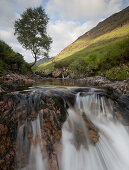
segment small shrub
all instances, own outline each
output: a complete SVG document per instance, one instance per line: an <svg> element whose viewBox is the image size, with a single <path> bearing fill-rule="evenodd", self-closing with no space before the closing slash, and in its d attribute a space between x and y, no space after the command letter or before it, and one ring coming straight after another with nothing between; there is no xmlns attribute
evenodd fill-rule
<svg viewBox="0 0 129 170"><path fill-rule="evenodd" d="M114 67L109 70L108 69L105 73L105 76L110 79L117 80L125 80L129 78L129 65L125 65L118 67Z"/></svg>
<svg viewBox="0 0 129 170"><path fill-rule="evenodd" d="M72 73L74 73L75 77L78 78L82 78L86 76L87 74L88 69L86 61L82 58L80 58L74 61L74 62L70 64L69 68Z"/></svg>

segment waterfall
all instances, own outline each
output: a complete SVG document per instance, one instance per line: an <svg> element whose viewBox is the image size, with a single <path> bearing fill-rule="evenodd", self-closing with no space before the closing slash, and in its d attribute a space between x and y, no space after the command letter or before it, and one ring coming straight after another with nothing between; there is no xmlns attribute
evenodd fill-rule
<svg viewBox="0 0 129 170"><path fill-rule="evenodd" d="M47 166L47 158L43 159L42 147L41 132L40 122L39 115L36 120L29 122L26 121L24 125L19 125L18 135L17 140L19 141L17 141L19 149L18 148L17 158L20 158L19 163L20 163L17 169L26 170L46 170ZM26 160L23 156L24 152L28 152ZM27 167L23 168L22 167L26 163L23 161L26 161L27 165ZM28 140L28 135L30 140L29 142Z"/></svg>
<svg viewBox="0 0 129 170"><path fill-rule="evenodd" d="M65 90L63 93L52 91L47 94L60 94L65 96L61 103L66 99L64 107L67 109L67 117L60 119L60 112L59 107L56 111L56 108L52 101L47 99L41 95L33 100L39 99L38 101L28 102L27 108L31 103L31 108L36 109L34 113L39 112L31 119L27 119L19 120L18 126L17 139L17 169L20 170L129 170L129 128L123 125L118 118L114 109L114 102L107 96L102 93L97 93L97 91L92 90L88 93L88 88L84 91L79 92L79 87L75 94L73 90L71 95L75 95L75 101L73 105L70 101L74 99L70 97L68 102L68 92L67 95ZM47 135L44 138L49 138L45 141L50 141L49 145L44 145L44 143L43 135ZM61 100L55 95L53 96L58 98L54 101ZM43 119L45 123L46 129L44 128ZM57 127L54 127L55 123L57 124ZM40 96L42 101L40 104ZM45 103L45 107L41 106ZM59 139L58 143L55 142ZM39 109L35 108L35 107L39 107ZM53 137L54 133L56 137ZM50 146L47 148L44 146ZM53 147L55 146L57 150ZM52 152L52 154L47 152ZM27 109L28 111L31 109ZM43 128L45 129L43 132Z"/></svg>
<svg viewBox="0 0 129 170"><path fill-rule="evenodd" d="M62 73L62 79L66 78L64 77L64 73Z"/></svg>
<svg viewBox="0 0 129 170"><path fill-rule="evenodd" d="M129 170L129 147L128 143L129 141L129 137L128 133L126 129L115 117L113 110L113 102L109 99L103 96L100 96L96 94L86 96L85 94L78 93L76 98L76 102L74 107L68 109L68 117L66 122L64 123L62 131L62 141L63 145L62 162L62 170ZM98 142L94 145L90 142L89 138L83 117L85 114L91 122L95 125L98 130L99 138Z"/></svg>

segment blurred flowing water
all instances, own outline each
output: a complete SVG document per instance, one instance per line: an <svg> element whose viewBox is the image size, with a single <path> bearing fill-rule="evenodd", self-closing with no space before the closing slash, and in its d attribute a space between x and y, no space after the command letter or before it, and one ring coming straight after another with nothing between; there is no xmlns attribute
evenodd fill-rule
<svg viewBox="0 0 129 170"><path fill-rule="evenodd" d="M39 115L36 120L32 121L28 124L26 121L25 126L27 127L25 127L19 125L19 127L17 139L17 143L19 147L19 149L17 155L18 158L22 160L19 161L22 162L23 156L22 154L26 152L27 157L26 160L28 163L27 167L25 168L20 168L22 167L22 163L18 169L25 170L46 170L47 168L47 158L43 159L43 155L41 146L42 141L41 140L41 128ZM28 136L31 131L32 137L31 142L31 146L29 146ZM23 132L23 128L24 128L24 132ZM24 133L24 136L23 134Z"/></svg>
<svg viewBox="0 0 129 170"><path fill-rule="evenodd" d="M76 107L68 109L69 116L63 127L63 136L62 134L63 149L62 162L61 169L66 170L129 170L129 146L128 144L129 140L129 136L127 131L125 127L114 117L113 108L113 104L111 100L104 97L100 97L100 96L95 94L86 96L82 96L78 92L75 106ZM91 144L87 135L87 130L85 126L85 123L82 117L83 114L87 115L94 125L98 128L99 132L99 140L96 144L96 147ZM76 132L77 128L81 128L84 136L81 138L81 134Z"/></svg>
<svg viewBox="0 0 129 170"><path fill-rule="evenodd" d="M91 90L90 93L82 92L78 91L75 96L76 100L74 106L69 105L67 118L63 125L62 132L61 143L62 141L62 150L59 156L57 152L58 166L58 170L129 170L129 137L128 128L123 125L117 118L114 112L113 106L114 104L113 100L103 95L98 94ZM48 158L45 152L45 148L42 149L41 126L43 126L42 121L43 117L37 116L37 119L30 122L25 122L24 133L22 125L19 121L19 128L17 138L18 150L17 157L22 160L18 160L22 163L23 152L26 152L26 161L28 165L18 169L25 170L48 170ZM87 128L85 123L84 116L86 116L89 120L96 128L99 136L99 140L94 144L90 141ZM32 135L31 140L31 146L29 146L28 137L30 131Z"/></svg>

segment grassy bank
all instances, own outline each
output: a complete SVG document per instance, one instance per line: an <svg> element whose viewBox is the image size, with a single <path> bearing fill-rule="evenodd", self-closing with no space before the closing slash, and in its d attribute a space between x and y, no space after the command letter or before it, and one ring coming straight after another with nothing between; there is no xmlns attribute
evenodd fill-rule
<svg viewBox="0 0 129 170"><path fill-rule="evenodd" d="M98 75L102 75L102 74L111 79L117 79L121 80L129 78L129 24L126 24L116 29L95 38L91 36L77 40L76 42L65 49L57 56L52 60L49 61L49 62L39 66L36 70L39 71L43 71L41 70L48 69L53 70L57 68L68 67L70 72L74 74L76 78L90 76ZM71 49L73 48L74 50Z"/></svg>

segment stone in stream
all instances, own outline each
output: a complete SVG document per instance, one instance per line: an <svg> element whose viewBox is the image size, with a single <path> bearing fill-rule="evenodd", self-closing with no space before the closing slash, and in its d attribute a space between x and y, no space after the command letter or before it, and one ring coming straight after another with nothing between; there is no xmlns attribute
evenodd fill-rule
<svg viewBox="0 0 129 170"><path fill-rule="evenodd" d="M95 145L99 139L99 136L98 131L99 131L95 126L88 118L84 113L83 115L83 120L85 121L87 129L88 129L88 135L91 142L91 143Z"/></svg>

